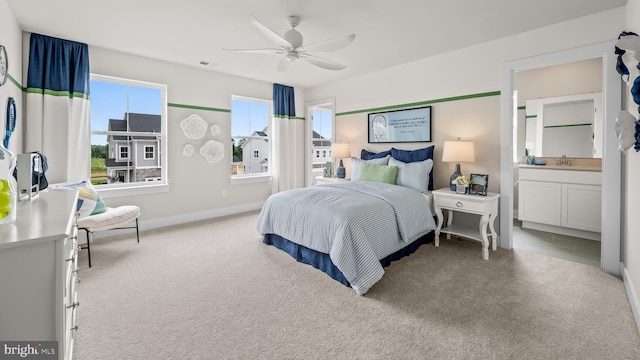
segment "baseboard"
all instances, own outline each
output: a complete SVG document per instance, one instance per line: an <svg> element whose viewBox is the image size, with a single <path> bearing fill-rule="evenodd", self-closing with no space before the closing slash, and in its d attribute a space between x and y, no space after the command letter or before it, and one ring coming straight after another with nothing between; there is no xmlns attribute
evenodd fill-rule
<svg viewBox="0 0 640 360"><path fill-rule="evenodd" d="M631 308L637 328L640 334L640 300L637 294L634 289L635 289L627 271L623 264L621 262L621 266L623 277L623 281L628 297Z"/></svg>
<svg viewBox="0 0 640 360"><path fill-rule="evenodd" d="M211 219L253 211L262 209L264 202L256 202L228 207L209 210L195 213L183 214L155 219L147 220L139 219L139 230L142 231L150 230L178 225L182 224ZM128 229L126 230L116 230L99 232L93 233L93 239L97 239L111 237L131 232L132 230ZM82 243L87 240L81 240L80 243Z"/></svg>

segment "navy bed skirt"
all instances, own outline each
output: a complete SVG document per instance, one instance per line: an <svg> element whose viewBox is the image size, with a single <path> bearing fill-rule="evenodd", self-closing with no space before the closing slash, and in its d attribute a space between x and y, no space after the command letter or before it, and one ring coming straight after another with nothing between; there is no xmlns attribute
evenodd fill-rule
<svg viewBox="0 0 640 360"><path fill-rule="evenodd" d="M332 278L346 286L351 286L343 274L332 262L328 254L322 253L292 242L278 235L272 234L266 234L263 239L263 243L274 246L286 252L298 261L312 266L326 273ZM381 265L385 267L390 265L392 261L398 260L413 253L423 244L429 243L434 240L434 232L432 231L416 240L407 246L388 256L380 260Z"/></svg>

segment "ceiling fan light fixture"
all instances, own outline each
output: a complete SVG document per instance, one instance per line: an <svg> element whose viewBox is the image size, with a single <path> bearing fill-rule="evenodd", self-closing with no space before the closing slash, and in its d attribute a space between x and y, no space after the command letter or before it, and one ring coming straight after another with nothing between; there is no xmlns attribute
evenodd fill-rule
<svg viewBox="0 0 640 360"><path fill-rule="evenodd" d="M286 59L290 61L295 61L300 59L300 57L298 53L294 51L288 51L286 55Z"/></svg>

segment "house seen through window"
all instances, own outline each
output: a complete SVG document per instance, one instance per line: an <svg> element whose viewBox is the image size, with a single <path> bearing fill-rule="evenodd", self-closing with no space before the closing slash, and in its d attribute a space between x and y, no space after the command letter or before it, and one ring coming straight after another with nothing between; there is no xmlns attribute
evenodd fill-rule
<svg viewBox="0 0 640 360"><path fill-rule="evenodd" d="M237 96L233 96L231 104L231 115L233 150L233 156L231 164L231 172L233 177L238 177L249 176L258 174L265 175L270 173L270 168L269 161L271 152L270 129L271 110L272 102L265 100L255 99Z"/></svg>
<svg viewBox="0 0 640 360"><path fill-rule="evenodd" d="M135 186L144 185L151 181L167 184L166 155L163 150L166 142L166 86L127 79L109 77L92 74L90 86L91 96L91 180L94 185L109 187Z"/></svg>

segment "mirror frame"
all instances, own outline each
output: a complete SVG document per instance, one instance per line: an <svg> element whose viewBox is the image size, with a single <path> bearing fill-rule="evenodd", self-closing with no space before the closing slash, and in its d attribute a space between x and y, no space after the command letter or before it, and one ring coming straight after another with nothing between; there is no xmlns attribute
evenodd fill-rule
<svg viewBox="0 0 640 360"><path fill-rule="evenodd" d="M544 67L594 58L602 58L603 123L604 122L602 171L601 258L601 268L606 272L616 276L620 276L620 259L621 237L620 227L621 203L621 156L618 150L618 139L615 133L615 119L621 107L621 79L615 69L616 57L614 50L616 40L590 45L503 63L501 67L501 128L500 173L500 246L509 249L513 248L514 176L512 120L513 106L513 74L518 71Z"/></svg>

